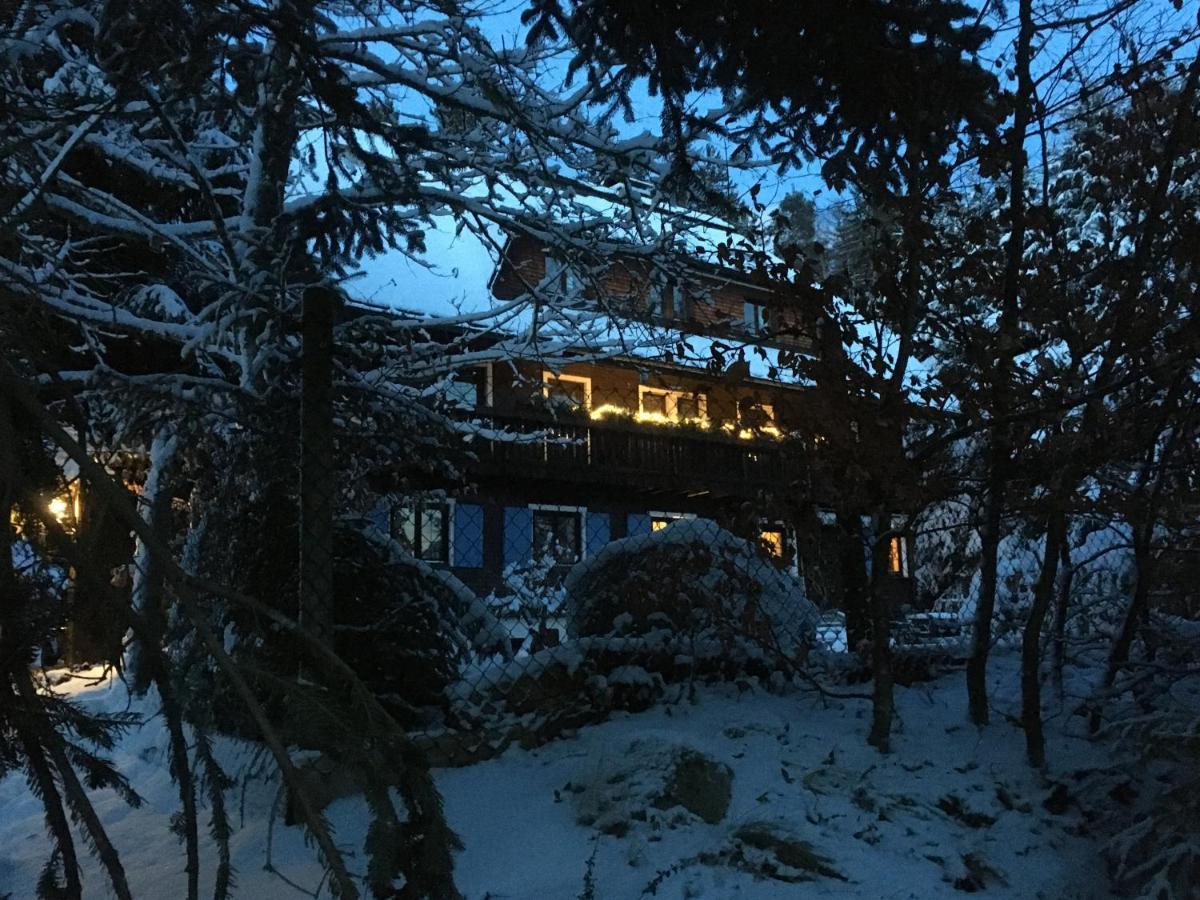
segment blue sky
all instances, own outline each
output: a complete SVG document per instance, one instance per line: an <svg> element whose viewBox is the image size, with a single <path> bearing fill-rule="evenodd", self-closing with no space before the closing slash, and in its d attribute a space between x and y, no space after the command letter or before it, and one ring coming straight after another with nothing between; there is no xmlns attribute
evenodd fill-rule
<svg viewBox="0 0 1200 900"><path fill-rule="evenodd" d="M463 308L477 310L489 303L487 284L495 264L488 250L468 232L456 235L453 222L445 218L425 233L428 250L421 265L395 252L363 261L361 274L348 285L351 294L374 303L444 314ZM794 189L816 195L818 208L846 202L825 188L813 165L806 171L791 171L782 177L767 169L753 176L735 173L734 180L745 192L758 177L764 182L758 199L769 207ZM1169 0L1141 0L1130 13L1130 18L1144 26L1153 22L1178 29L1195 20L1196 4L1187 3L1177 12ZM500 7L486 19L485 30L497 41L511 46L520 42L520 13L526 4L519 0ZM634 97L635 120L615 123L625 134L659 130L659 103L644 90ZM1006 83L1005 61L1013 38L1012 32L1001 28L983 54L985 63L1002 62L995 70ZM1098 36L1097 45L1102 51L1115 50L1115 40ZM1040 158L1040 143L1030 142L1030 154ZM1099 64L1111 66L1111 56L1100 53ZM1059 47L1050 44L1042 58L1055 55ZM1063 83L1058 90L1071 90L1070 83Z"/></svg>

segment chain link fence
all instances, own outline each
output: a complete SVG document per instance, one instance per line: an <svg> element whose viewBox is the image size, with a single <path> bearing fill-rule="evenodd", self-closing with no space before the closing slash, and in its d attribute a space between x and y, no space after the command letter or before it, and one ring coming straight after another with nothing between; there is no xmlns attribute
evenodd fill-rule
<svg viewBox="0 0 1200 900"><path fill-rule="evenodd" d="M717 394L699 401L661 391L652 415L590 415L598 398L572 397L574 405L502 405L476 384L465 408L448 409L445 396L465 399L450 379L427 405L397 406L373 390L356 395L334 377L331 346L320 345L326 368L305 371L318 396L282 396L248 407L217 429L165 426L147 449L104 452L104 467L135 500L140 516L184 569L214 585L224 585L297 622L310 639L333 648L436 763L459 764L491 756L514 743L533 746L619 710L636 710L685 697L702 680L773 686L809 685L815 673L849 681L870 678L870 597L885 598L897 681L908 684L964 662L972 652L980 587L978 509L970 495L874 518L847 514L822 501L819 443L787 432L781 406L755 425L722 427ZM63 596L61 640L45 647L44 661L121 660L129 610L154 617L167 639L185 648L189 623L167 617L174 596L155 559L58 446L61 473L46 498L87 564L62 556L50 579ZM1059 667L1075 647L1106 645L1128 607L1136 574L1131 534L1118 517L1090 513L1071 516L1042 646ZM277 678L317 679L308 645L257 608L226 603L214 592L209 620L272 703L292 703ZM1035 516L1013 515L1004 523L991 640L995 646L1019 645L1041 568L1044 536ZM1182 588L1196 552L1183 539L1164 546L1163 604L1194 615L1195 599ZM31 519L24 543L51 551L25 554L44 580L55 542ZM675 421L687 412L709 416L711 428ZM603 406L638 402L609 394ZM530 389L553 401L542 381Z"/></svg>

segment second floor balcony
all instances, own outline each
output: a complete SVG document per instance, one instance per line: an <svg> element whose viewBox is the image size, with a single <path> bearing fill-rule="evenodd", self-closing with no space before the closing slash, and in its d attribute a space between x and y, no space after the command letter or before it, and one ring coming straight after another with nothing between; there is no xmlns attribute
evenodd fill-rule
<svg viewBox="0 0 1200 900"><path fill-rule="evenodd" d="M556 413L535 407L490 411L481 421L496 434L486 437L475 449L481 475L518 478L532 476L551 480L597 482L625 485L634 489L666 489L736 495L762 488L781 490L808 479L809 457L800 442L777 437L778 433L733 432L718 427L641 421L630 415L589 415L586 411Z"/></svg>

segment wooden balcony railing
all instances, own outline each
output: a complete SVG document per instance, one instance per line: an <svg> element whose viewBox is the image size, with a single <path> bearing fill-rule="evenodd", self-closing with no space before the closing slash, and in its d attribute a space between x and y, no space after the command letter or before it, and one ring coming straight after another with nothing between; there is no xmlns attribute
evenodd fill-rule
<svg viewBox="0 0 1200 900"><path fill-rule="evenodd" d="M648 488L671 487L719 492L761 487L784 488L803 476L806 464L803 451L793 442L768 437L744 439L719 431L641 423L624 418L593 419L571 414L556 416L535 409L492 413L481 417L486 426L498 433L475 445L479 468L492 474L529 475L561 480L618 482Z"/></svg>

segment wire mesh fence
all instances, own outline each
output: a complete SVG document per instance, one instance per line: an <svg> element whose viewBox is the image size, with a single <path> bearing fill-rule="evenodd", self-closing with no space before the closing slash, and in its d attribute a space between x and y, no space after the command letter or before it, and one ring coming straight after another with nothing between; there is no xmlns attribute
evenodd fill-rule
<svg viewBox="0 0 1200 900"><path fill-rule="evenodd" d="M146 453L108 454L104 465L172 555L197 576L248 595L334 649L436 763L462 763L489 756L514 743L537 744L610 714L683 698L699 681L749 682L776 689L805 683L817 669L841 678L869 678L870 596L886 599L898 679L917 680L962 663L972 653L980 588L978 518L967 500L898 511L881 534L879 517L848 516L786 492L694 497L648 488L636 475L559 457L587 437L494 426L440 468L412 462L413 434L399 438L342 418L323 423L339 453L308 460L301 440L278 440L278 433L312 430L283 405L266 417L184 448L187 435L158 438ZM121 609L160 617L172 606L173 590L154 569L156 557L112 510L113 502L68 464L47 500L88 560L61 564L47 582L46 554L27 553L29 568L62 594L63 630L44 650L44 660L118 659L129 624ZM1090 513L1071 517L1044 636L1045 654L1059 665L1072 646L1109 640L1128 604L1136 571L1130 532L1119 519ZM256 687L271 696L284 674L321 684L304 641L285 629L264 627L264 612L221 601L212 595L211 626L229 637L232 658L257 676ZM1035 517L1012 515L1001 543L991 643L1018 645L1042 567L1044 537ZM510 444L537 458L491 468L495 444ZM46 529L29 520L29 545L53 546ZM189 624L157 625L184 647ZM736 452L762 455L756 441L742 441ZM1191 552L1179 545L1174 569L1185 568Z"/></svg>

